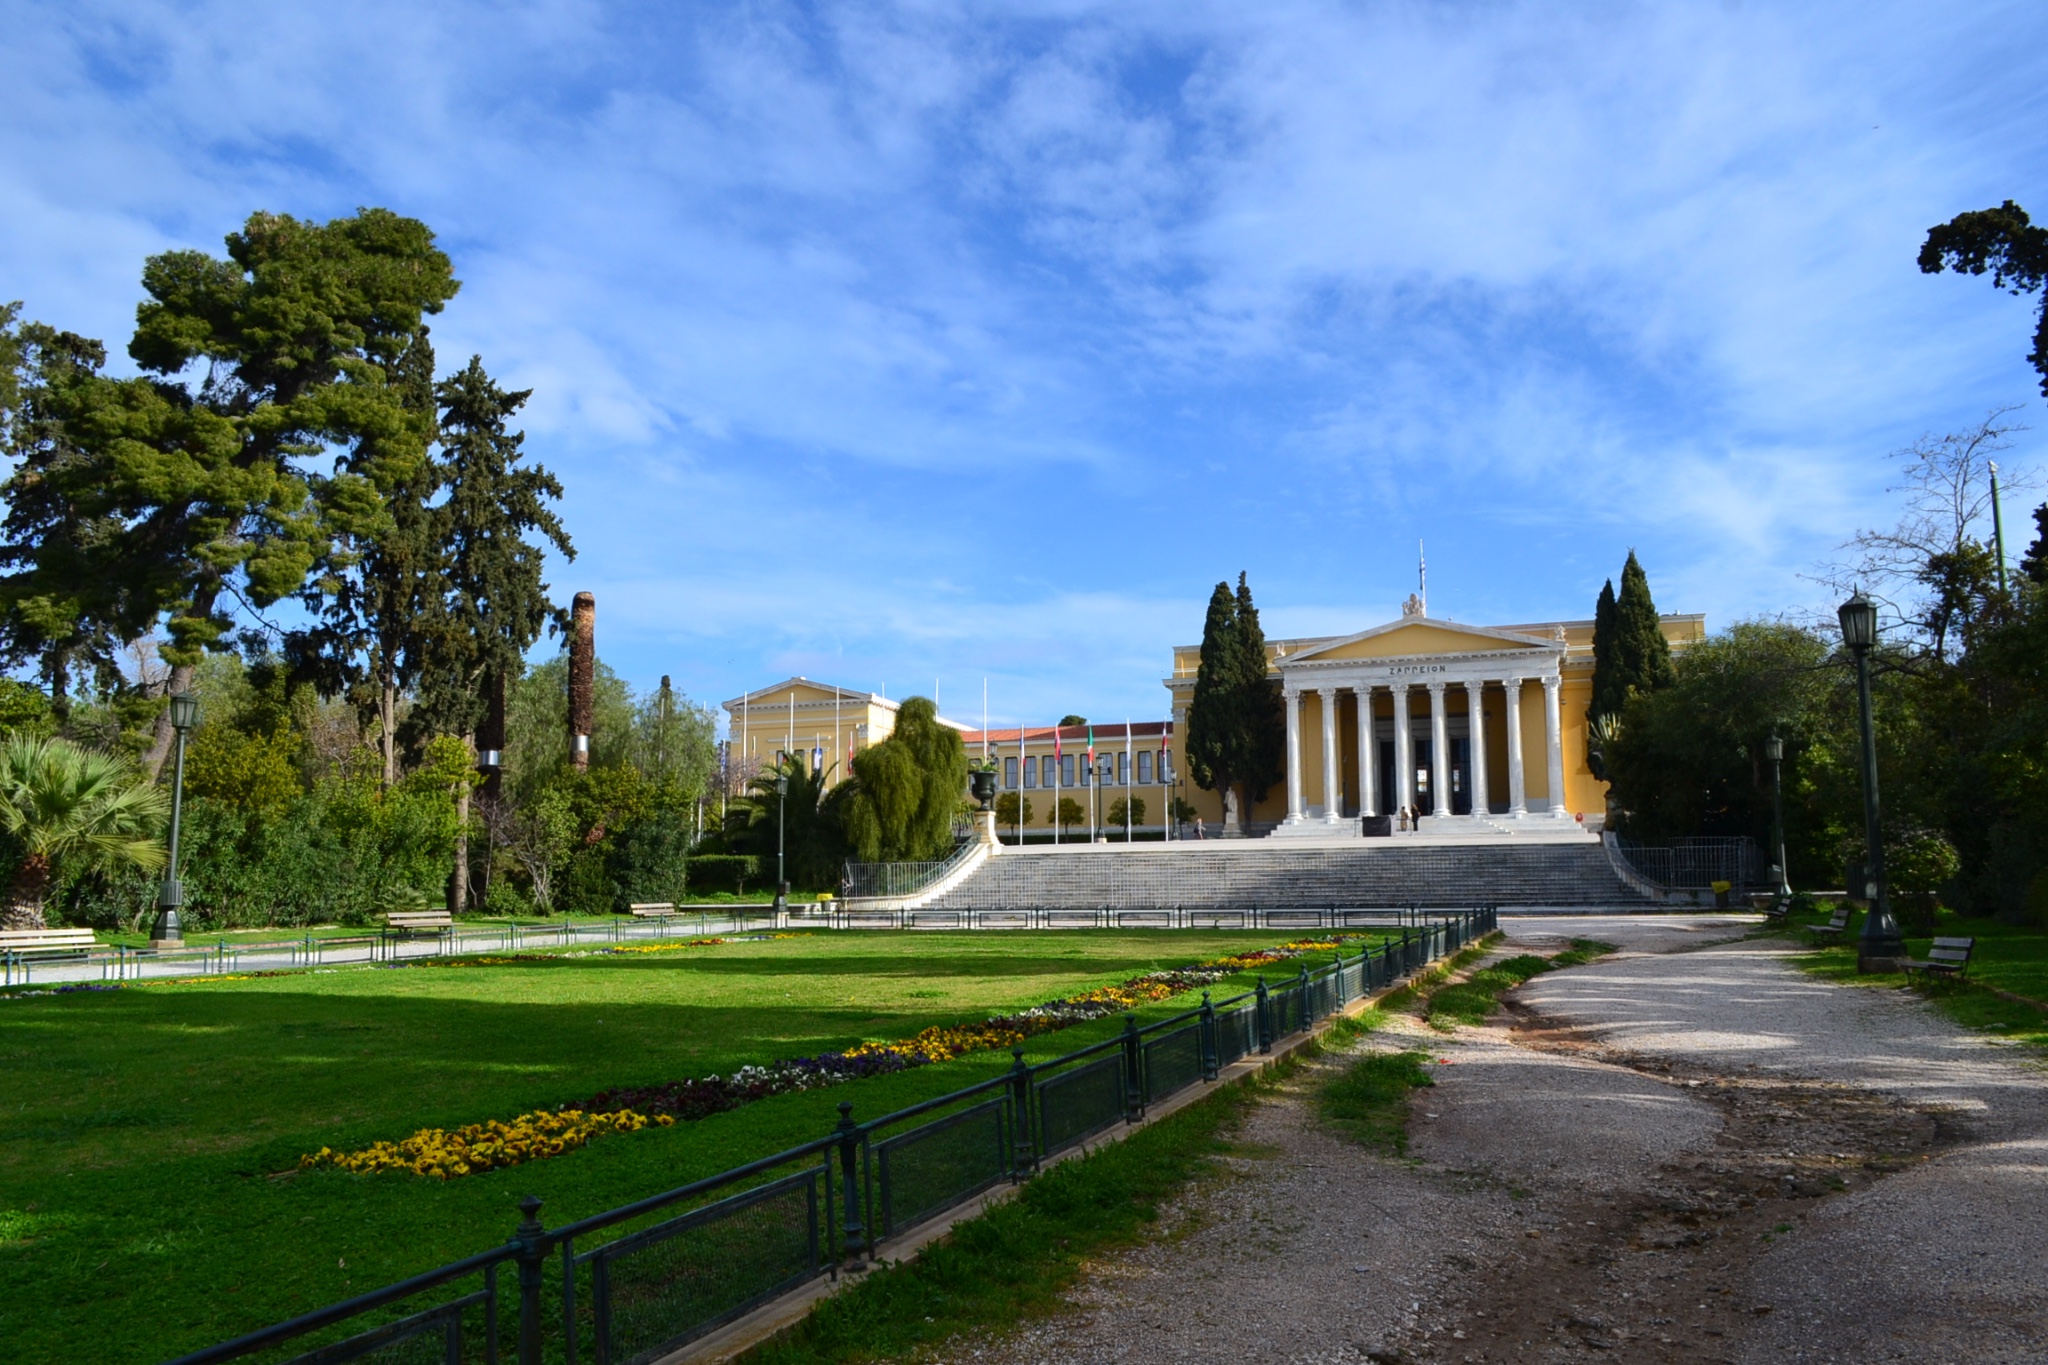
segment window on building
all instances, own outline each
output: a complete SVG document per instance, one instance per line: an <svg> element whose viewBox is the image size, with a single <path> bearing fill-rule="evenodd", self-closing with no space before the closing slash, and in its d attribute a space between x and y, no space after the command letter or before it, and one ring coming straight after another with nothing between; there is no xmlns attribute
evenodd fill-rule
<svg viewBox="0 0 2048 1365"><path fill-rule="evenodd" d="M1152 755L1150 751L1140 751L1137 755L1137 785L1152 785Z"/></svg>
<svg viewBox="0 0 2048 1365"><path fill-rule="evenodd" d="M1041 773L1041 787L1052 788L1057 785L1057 776L1054 757L1049 755L1040 757Z"/></svg>
<svg viewBox="0 0 2048 1365"><path fill-rule="evenodd" d="M1117 783L1121 786L1130 786L1130 753L1126 751L1117 754Z"/></svg>
<svg viewBox="0 0 2048 1365"><path fill-rule="evenodd" d="M1017 789L1018 783L1018 761L1015 757L1004 758L1004 785L1006 789L1013 790Z"/></svg>
<svg viewBox="0 0 2048 1365"><path fill-rule="evenodd" d="M1162 750L1159 759L1159 781L1161 785L1172 785L1175 779L1172 763L1172 750Z"/></svg>
<svg viewBox="0 0 2048 1365"><path fill-rule="evenodd" d="M1070 787L1075 785L1075 754L1065 754L1061 756L1059 767L1059 784L1063 787Z"/></svg>
<svg viewBox="0 0 2048 1365"><path fill-rule="evenodd" d="M1026 756L1023 761L1023 785L1027 788L1035 788L1038 784L1038 759Z"/></svg>

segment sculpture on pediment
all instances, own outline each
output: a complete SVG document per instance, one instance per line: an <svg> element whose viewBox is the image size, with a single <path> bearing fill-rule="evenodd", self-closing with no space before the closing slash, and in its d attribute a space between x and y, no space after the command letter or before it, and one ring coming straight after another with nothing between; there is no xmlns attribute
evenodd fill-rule
<svg viewBox="0 0 2048 1365"><path fill-rule="evenodd" d="M1420 594L1410 594L1404 602L1402 608L1402 615L1404 619L1414 617L1426 617L1426 604Z"/></svg>

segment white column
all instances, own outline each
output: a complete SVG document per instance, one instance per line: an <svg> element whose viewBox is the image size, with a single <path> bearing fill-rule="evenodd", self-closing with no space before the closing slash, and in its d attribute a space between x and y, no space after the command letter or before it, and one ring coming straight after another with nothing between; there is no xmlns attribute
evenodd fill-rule
<svg viewBox="0 0 2048 1365"><path fill-rule="evenodd" d="M1468 746L1470 757L1472 814L1476 817L1490 815L1488 791L1483 712L1483 693L1485 685L1484 680L1465 683L1468 700Z"/></svg>
<svg viewBox="0 0 2048 1365"><path fill-rule="evenodd" d="M1548 762L1549 813L1556 818L1568 818L1569 814L1564 801L1564 772L1561 733L1560 700L1561 677L1549 676L1542 680L1545 696L1545 724Z"/></svg>
<svg viewBox="0 0 2048 1365"><path fill-rule="evenodd" d="M1373 690L1368 684L1353 688L1357 700L1359 761L1360 765L1360 810L1363 815L1377 815L1376 785L1377 771L1377 746L1373 715Z"/></svg>
<svg viewBox="0 0 2048 1365"><path fill-rule="evenodd" d="M1413 757L1408 700L1409 685L1405 683L1393 683L1391 689L1394 703L1396 788L1394 794L1399 809L1406 809L1413 804Z"/></svg>
<svg viewBox="0 0 2048 1365"><path fill-rule="evenodd" d="M1445 682L1433 681L1427 684L1431 702L1431 731L1432 753L1431 775L1432 795L1432 813L1447 816L1452 812L1449 777L1450 767L1448 747L1445 702Z"/></svg>
<svg viewBox="0 0 2048 1365"><path fill-rule="evenodd" d="M1284 693L1286 717L1287 759L1287 789L1288 807L1284 823L1294 825L1302 822L1304 801L1301 769L1300 718L1301 697L1297 690L1287 689Z"/></svg>
<svg viewBox="0 0 2048 1365"><path fill-rule="evenodd" d="M1504 682L1506 701L1505 709L1507 746L1508 750L1509 817L1519 819L1526 815L1525 773L1522 742L1520 710L1524 679L1520 677L1508 677Z"/></svg>
<svg viewBox="0 0 2048 1365"><path fill-rule="evenodd" d="M1333 687L1317 688L1321 711L1322 727L1324 824L1339 824L1342 818L1341 773L1338 764L1337 735L1337 689Z"/></svg>

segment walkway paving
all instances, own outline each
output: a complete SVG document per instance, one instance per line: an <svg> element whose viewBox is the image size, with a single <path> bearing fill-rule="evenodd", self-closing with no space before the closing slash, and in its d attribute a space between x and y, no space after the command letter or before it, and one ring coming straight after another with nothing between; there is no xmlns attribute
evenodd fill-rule
<svg viewBox="0 0 2048 1365"><path fill-rule="evenodd" d="M1228 1176L1201 1184L1167 1214L1160 1237L1090 1268L1064 1312L1001 1341L955 1342L944 1358L1016 1362L1705 1361L2040 1361L2048 1311L2037 1289L2048 1261L2048 1084L2039 1065L1966 1032L1904 993L1828 986L1796 972L1783 945L1730 942L1726 917L1550 916L1508 921L1514 952L1588 935L1624 945L1615 958L1534 979L1503 1022L1446 1037L1404 1020L1364 1045L1426 1048L1437 1059L1435 1088L1418 1093L1409 1159L1375 1156L1330 1137L1312 1114L1313 1070L1250 1118Z"/></svg>

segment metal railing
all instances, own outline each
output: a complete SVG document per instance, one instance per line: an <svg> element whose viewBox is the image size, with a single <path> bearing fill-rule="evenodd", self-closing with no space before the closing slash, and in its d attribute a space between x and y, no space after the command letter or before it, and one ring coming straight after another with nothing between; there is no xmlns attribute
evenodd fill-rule
<svg viewBox="0 0 2048 1365"><path fill-rule="evenodd" d="M1404 928L1374 948L1272 981L1261 975L1253 990L1142 1025L1127 1014L1121 1034L1044 1062L1028 1064L1020 1047L1007 1073L868 1121L855 1121L852 1101L840 1102L838 1124L816 1140L553 1230L539 1223L540 1200L522 1200L523 1219L507 1242L475 1256L183 1357L171 1365L209 1365L295 1347L297 1354L270 1356L282 1365L332 1365L364 1359L412 1359L497 1364L502 1352L522 1365L558 1359L570 1365L636 1365L667 1354L820 1277L865 1264L888 1242L1002 1184L1026 1180L1050 1159L1115 1127L1143 1120L1149 1107L1218 1078L1229 1068L1497 928L1496 912L1486 908L1445 914ZM499 1270L516 1272L511 1311L501 1314Z"/></svg>
<svg viewBox="0 0 2048 1365"><path fill-rule="evenodd" d="M1644 878L1665 888L1705 890L1718 881L1726 881L1737 891L1749 886L1764 885L1767 881L1762 854L1755 840L1747 836L1682 838L1660 846L1646 845L1617 835L1616 848L1631 867Z"/></svg>
<svg viewBox="0 0 2048 1365"><path fill-rule="evenodd" d="M970 857L977 845L970 841L961 843L946 859L924 862L876 863L849 862L845 865L840 894L849 899L902 897L916 894L940 880Z"/></svg>

